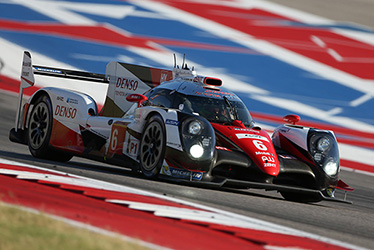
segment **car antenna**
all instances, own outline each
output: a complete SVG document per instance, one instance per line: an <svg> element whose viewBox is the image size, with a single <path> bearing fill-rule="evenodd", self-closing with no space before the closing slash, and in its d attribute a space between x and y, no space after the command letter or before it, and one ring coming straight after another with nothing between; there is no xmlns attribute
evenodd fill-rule
<svg viewBox="0 0 374 250"><path fill-rule="evenodd" d="M185 69L185 52L183 56L182 69Z"/></svg>
<svg viewBox="0 0 374 250"><path fill-rule="evenodd" d="M174 52L173 56L174 54L174 67L175 69L177 65L176 64L176 54Z"/></svg>

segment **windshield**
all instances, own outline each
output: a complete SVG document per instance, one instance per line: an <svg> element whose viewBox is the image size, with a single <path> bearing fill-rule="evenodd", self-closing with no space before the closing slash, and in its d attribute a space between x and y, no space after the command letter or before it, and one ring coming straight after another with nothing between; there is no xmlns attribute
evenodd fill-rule
<svg viewBox="0 0 374 250"><path fill-rule="evenodd" d="M232 123L233 120L239 120L243 122L245 126L252 126L253 122L252 118L249 112L246 107L240 99L231 100L229 98L221 99L201 97L199 96L183 95L178 93L173 106L178 109L184 112L193 114L197 114L206 118L208 121L218 123Z"/></svg>

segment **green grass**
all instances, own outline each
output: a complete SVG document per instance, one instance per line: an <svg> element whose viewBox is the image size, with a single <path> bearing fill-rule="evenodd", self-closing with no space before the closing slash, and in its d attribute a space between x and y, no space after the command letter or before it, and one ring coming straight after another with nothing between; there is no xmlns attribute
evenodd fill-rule
<svg viewBox="0 0 374 250"><path fill-rule="evenodd" d="M119 237L103 235L86 229L75 227L61 221L53 219L43 214L37 214L14 207L6 205L0 202L0 249L3 250L52 250L73 250L78 249L91 250L130 249L139 250L148 249L143 246L125 240Z"/></svg>

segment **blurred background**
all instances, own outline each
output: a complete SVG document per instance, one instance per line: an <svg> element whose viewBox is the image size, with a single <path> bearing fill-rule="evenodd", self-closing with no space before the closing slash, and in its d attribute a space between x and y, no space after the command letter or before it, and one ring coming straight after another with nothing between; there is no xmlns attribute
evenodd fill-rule
<svg viewBox="0 0 374 250"><path fill-rule="evenodd" d="M336 0L322 1L294 0L248 1L241 0L201 1L186 0L168 1L139 1L83 0L74 1L0 0L0 88L4 91L18 93L23 50L32 52L33 64L82 70L98 73L105 73L105 67L111 60L169 69L173 68L173 53L177 55L179 65L185 53L188 66L194 66L198 74L221 77L225 87L236 92L243 100L251 112L257 124L270 132L282 122L282 116L293 113L301 116L300 124L333 130L338 138L343 167L374 174L374 35L372 11L374 7L374 0ZM28 96L38 88L52 85L86 92L93 96L99 104L103 104L107 85L96 84L39 77L34 88L27 91Z"/></svg>

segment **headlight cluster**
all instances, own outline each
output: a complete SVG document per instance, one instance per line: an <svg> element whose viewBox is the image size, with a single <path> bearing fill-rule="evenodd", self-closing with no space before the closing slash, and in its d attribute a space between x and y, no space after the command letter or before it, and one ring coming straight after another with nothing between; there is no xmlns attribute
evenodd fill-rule
<svg viewBox="0 0 374 250"><path fill-rule="evenodd" d="M196 120L193 121L189 123L189 127L188 130L191 135L198 135L201 131L202 127L200 122Z"/></svg>
<svg viewBox="0 0 374 250"><path fill-rule="evenodd" d="M313 158L317 165L319 165L327 175L332 176L337 175L339 168L339 154L338 150L337 143L333 135L327 132L315 132L310 136L309 145L309 152Z"/></svg>
<svg viewBox="0 0 374 250"><path fill-rule="evenodd" d="M204 148L199 144L196 144L192 145L190 149L190 153L193 158L199 158L203 155L204 151Z"/></svg>
<svg viewBox="0 0 374 250"><path fill-rule="evenodd" d="M331 146L331 142L330 142L329 138L328 138L324 136L325 137L320 138L317 143L317 147L321 152L325 152L329 150Z"/></svg>
<svg viewBox="0 0 374 250"><path fill-rule="evenodd" d="M182 127L182 131L183 145L186 151L192 159L197 160L205 160L210 159L213 155L215 142L214 139L214 131L209 122L203 119L195 117L191 117L183 121Z"/></svg>

